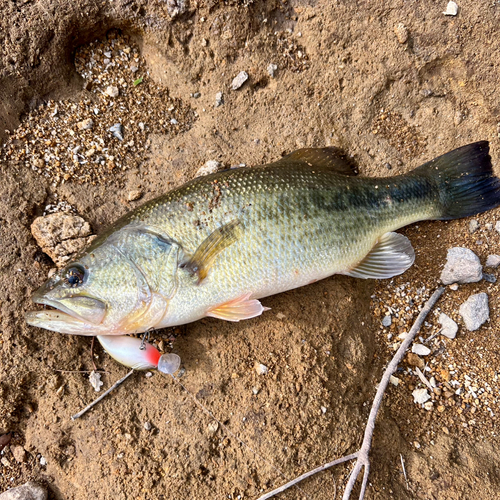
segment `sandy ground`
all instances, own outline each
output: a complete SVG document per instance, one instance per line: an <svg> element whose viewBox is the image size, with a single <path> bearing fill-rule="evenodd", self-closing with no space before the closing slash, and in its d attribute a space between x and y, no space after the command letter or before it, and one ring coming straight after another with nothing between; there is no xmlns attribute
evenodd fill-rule
<svg viewBox="0 0 500 500"><path fill-rule="evenodd" d="M55 265L38 247L29 230L34 219L48 210L68 209L86 219L96 233L133 207L189 180L208 159L225 166L264 164L300 147L337 145L352 154L363 176L396 175L463 144L489 139L495 165L500 151L500 91L498 85L500 53L500 2L460 1L457 17L445 16L446 2L236 1L74 1L10 2L0 1L0 183L0 307L0 434L12 432L11 444L2 451L0 492L33 478L47 485L52 499L162 499L251 498L325 462L357 450L377 383L401 333L409 329L419 307L435 288L449 247L463 245L475 251L483 263L489 254L499 253L500 235L494 229L500 210L476 217L480 228L471 234L468 220L417 224L404 230L416 248L416 265L404 275L385 283L336 277L262 301L271 310L259 318L233 325L212 319L155 334L156 342L182 356L184 372L181 382L189 392L162 375L138 373L86 416L74 422L69 417L97 396L88 379L94 362L101 371L105 389L127 372L96 347L93 360L90 339L72 337L28 327L22 320L32 294ZM367 499L493 499L500 491L498 369L500 364L498 284L484 281L447 291L438 306L460 324L457 339L447 340L438 335L428 342L432 352L424 361L426 378L434 377L441 391L426 409L413 402L412 389L423 386L407 359L397 374L402 383L390 387L377 423ZM345 465L320 474L279 498L331 499L343 491L351 466ZM457 313L460 304L477 291L490 294L490 320L477 332L467 332ZM440 329L434 312L421 334L423 343ZM231 90L232 79L242 70L250 77L239 90ZM123 123L123 143L108 131L115 122ZM393 326L380 326L389 306L393 312ZM259 376L254 363L266 364L269 373ZM225 426L218 425L194 400L193 396ZM95 123L90 130L77 125L89 117ZM106 94L109 85L119 88L117 97ZM218 92L223 93L223 104L215 106Z"/></svg>

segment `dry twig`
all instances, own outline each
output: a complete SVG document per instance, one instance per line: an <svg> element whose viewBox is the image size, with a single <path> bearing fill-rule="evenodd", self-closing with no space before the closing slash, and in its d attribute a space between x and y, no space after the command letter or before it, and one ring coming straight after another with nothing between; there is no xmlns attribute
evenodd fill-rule
<svg viewBox="0 0 500 500"><path fill-rule="evenodd" d="M124 376L124 377L119 380L99 397L79 412L71 417L71 420L75 420L83 415L94 406L104 398L111 392L121 384L130 376L134 373L133 369Z"/></svg>
<svg viewBox="0 0 500 500"><path fill-rule="evenodd" d="M360 500L364 499L369 474L370 466L369 454L377 415L385 392L389 383L391 375L396 371L398 365L403 358L406 351L420 329L427 315L444 292L444 287L439 287L425 304L408 334L385 370L375 396L365 430L363 441L360 450L353 454L343 457L324 465L304 474L283 486L260 497L258 500L266 500L294 485L304 479L316 473L343 462L356 458L356 463L349 480L344 491L343 500L349 500L356 481L363 467L364 471L361 489L359 497Z"/></svg>

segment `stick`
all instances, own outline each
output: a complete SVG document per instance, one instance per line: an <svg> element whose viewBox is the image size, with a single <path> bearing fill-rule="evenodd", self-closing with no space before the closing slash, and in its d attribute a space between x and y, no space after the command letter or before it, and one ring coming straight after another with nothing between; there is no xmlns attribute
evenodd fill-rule
<svg viewBox="0 0 500 500"><path fill-rule="evenodd" d="M356 463L349 480L344 491L343 500L349 500L356 481L363 467L364 471L360 495L358 499L363 500L365 493L369 474L370 466L369 454L377 415L380 408L383 397L392 375L396 370L398 365L403 358L406 351L420 329L427 315L446 289L443 287L439 287L428 300L419 314L410 331L385 370L375 396L365 429L363 441L360 449L356 453L346 456L324 465L304 474L283 486L259 498L258 500L266 500L304 479L316 473L343 462L356 458Z"/></svg>
<svg viewBox="0 0 500 500"><path fill-rule="evenodd" d="M356 453L340 458L331 462L318 467L317 468L305 473L291 481L280 487L258 498L257 500L267 500L272 497L282 492L301 481L315 474L333 466L353 459L358 457L358 451Z"/></svg>
<svg viewBox="0 0 500 500"><path fill-rule="evenodd" d="M112 386L107 390L100 396L91 403L78 413L72 416L71 415L71 420L75 420L85 414L89 410L93 407L111 392L126 380L130 376L134 373L133 369L124 376L124 377L119 380Z"/></svg>

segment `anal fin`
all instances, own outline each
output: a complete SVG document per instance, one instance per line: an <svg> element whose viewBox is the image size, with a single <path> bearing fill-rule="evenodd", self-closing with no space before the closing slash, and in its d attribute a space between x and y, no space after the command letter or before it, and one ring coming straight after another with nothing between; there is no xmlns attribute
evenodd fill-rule
<svg viewBox="0 0 500 500"><path fill-rule="evenodd" d="M360 278L386 279L403 273L412 265L415 259L415 255L414 250L408 238L398 233L392 232L388 232L383 235L365 258L346 274L353 277Z"/></svg>
<svg viewBox="0 0 500 500"><path fill-rule="evenodd" d="M206 315L209 316L228 321L239 322L239 321L256 317L260 315L269 308L262 306L259 300L254 299L250 299L251 294L249 293L242 296L211 308L209 310Z"/></svg>

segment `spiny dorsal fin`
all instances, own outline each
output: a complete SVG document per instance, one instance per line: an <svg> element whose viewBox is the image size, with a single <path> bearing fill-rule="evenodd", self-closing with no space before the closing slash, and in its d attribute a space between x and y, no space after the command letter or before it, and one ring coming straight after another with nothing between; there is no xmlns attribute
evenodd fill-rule
<svg viewBox="0 0 500 500"><path fill-rule="evenodd" d="M383 235L365 258L355 267L345 274L358 278L363 278L386 279L403 273L413 264L415 257L414 250L408 238L400 234L393 232L388 232Z"/></svg>
<svg viewBox="0 0 500 500"><path fill-rule="evenodd" d="M272 163L273 166L280 165L286 166L292 162L307 165L311 168L333 170L341 174L349 176L357 175L358 171L355 163L344 151L336 147L327 147L325 148L303 148L289 154L276 162Z"/></svg>
<svg viewBox="0 0 500 500"><path fill-rule="evenodd" d="M256 299L250 299L251 293L249 293L242 296L211 308L206 315L227 321L240 322L238 321L257 317L270 308L265 307Z"/></svg>
<svg viewBox="0 0 500 500"><path fill-rule="evenodd" d="M213 231L199 246L191 258L185 263L180 266L185 269L198 276L198 283L205 279L209 270L217 257L223 250L237 241L243 231L243 226L239 220L234 220Z"/></svg>

